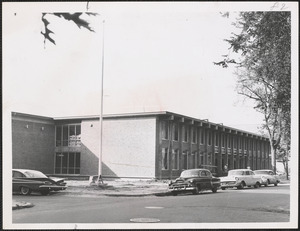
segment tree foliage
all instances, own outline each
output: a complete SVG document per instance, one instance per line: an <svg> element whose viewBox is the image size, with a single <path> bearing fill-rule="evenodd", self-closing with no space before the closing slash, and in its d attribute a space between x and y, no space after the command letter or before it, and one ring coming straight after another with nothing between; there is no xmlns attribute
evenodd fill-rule
<svg viewBox="0 0 300 231"><path fill-rule="evenodd" d="M229 50L239 55L239 60L232 59L225 55L225 59L219 62L213 63L225 68L231 64L235 64L237 68L236 74L238 78L237 83L237 89L238 93L250 99L254 100L256 110L264 114L264 122L263 127L267 132L269 136L271 147L272 165L275 169L275 158L277 152L278 158L283 149L288 156L290 143L291 88L291 17L290 12L280 12L267 11L263 12L241 12L234 25L241 30L239 34L233 34L230 38L225 40L230 46Z"/></svg>
<svg viewBox="0 0 300 231"><path fill-rule="evenodd" d="M52 38L51 38L50 34L55 33L49 29L49 26L50 22L44 17L48 14L50 14L58 17L63 18L66 20L74 22L80 29L82 27L88 29L89 31L94 32L94 30L90 27L90 23L87 21L81 18L82 15L85 14L89 16L95 16L98 14L96 13L85 12L87 13L80 12L77 12L75 13L42 13L42 21L44 25L44 32L41 32L41 33L44 37L44 44L46 43L46 39L47 40L56 45L55 42L56 41Z"/></svg>

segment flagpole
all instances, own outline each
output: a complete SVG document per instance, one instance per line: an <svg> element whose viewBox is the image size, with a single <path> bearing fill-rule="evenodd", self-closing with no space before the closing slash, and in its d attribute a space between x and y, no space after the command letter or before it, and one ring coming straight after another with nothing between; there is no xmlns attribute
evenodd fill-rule
<svg viewBox="0 0 300 231"><path fill-rule="evenodd" d="M102 44L102 64L101 83L101 98L100 115L99 119L100 127L99 151L99 155L98 172L98 185L101 183L99 182L103 183L101 175L102 175L102 144L103 126L103 88L104 70L104 30L105 20L102 21L103 27L103 32L102 37L103 35Z"/></svg>

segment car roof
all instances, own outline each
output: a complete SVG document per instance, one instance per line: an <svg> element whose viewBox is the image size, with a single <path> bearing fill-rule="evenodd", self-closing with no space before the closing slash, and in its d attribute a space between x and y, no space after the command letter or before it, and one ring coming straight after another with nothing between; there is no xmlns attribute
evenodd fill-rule
<svg viewBox="0 0 300 231"><path fill-rule="evenodd" d="M256 171L274 171L270 169L260 169L258 170L253 170Z"/></svg>
<svg viewBox="0 0 300 231"><path fill-rule="evenodd" d="M18 171L22 173L23 173L27 171L34 171L41 172L37 170L25 169L11 169L14 171Z"/></svg>
<svg viewBox="0 0 300 231"><path fill-rule="evenodd" d="M211 171L207 169L198 168L196 169L187 169L183 171L187 171L198 170L202 170Z"/></svg>
<svg viewBox="0 0 300 231"><path fill-rule="evenodd" d="M231 169L233 170L228 170L231 171L253 171L250 169Z"/></svg>

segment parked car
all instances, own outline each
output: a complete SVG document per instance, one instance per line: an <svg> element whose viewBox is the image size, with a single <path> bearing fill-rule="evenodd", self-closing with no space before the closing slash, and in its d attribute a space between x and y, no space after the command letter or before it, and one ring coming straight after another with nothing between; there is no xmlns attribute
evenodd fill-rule
<svg viewBox="0 0 300 231"><path fill-rule="evenodd" d="M256 170L254 171L255 175L257 175L261 177L261 185L269 186L267 185L271 184L274 184L274 186L277 186L280 181L279 178L279 176L275 174L274 173L272 170L264 169L262 170Z"/></svg>
<svg viewBox="0 0 300 231"><path fill-rule="evenodd" d="M256 188L260 187L261 176L255 175L253 171L249 169L235 169L233 170L228 171L228 176L224 177L220 177L221 189L224 190L227 188L231 188L235 187L238 189L242 189L247 186L249 187L254 186L254 188Z"/></svg>
<svg viewBox="0 0 300 231"><path fill-rule="evenodd" d="M13 192L18 192L22 194L23 195L28 195L32 192L39 192L43 195L47 195L50 191L54 191L65 190L66 188L66 182L63 181L65 180L61 178L47 177L46 175L39 171L26 169L14 169L12 170L13 188Z"/></svg>
<svg viewBox="0 0 300 231"><path fill-rule="evenodd" d="M194 194L198 194L200 191L205 190L212 190L213 194L214 192L215 194L220 186L220 179L216 177L214 177L210 171L206 169L188 169L190 170L185 170L181 173L180 177L175 180L176 181L171 181L169 184L169 189L173 195L177 195L178 193L187 192L191 192Z"/></svg>

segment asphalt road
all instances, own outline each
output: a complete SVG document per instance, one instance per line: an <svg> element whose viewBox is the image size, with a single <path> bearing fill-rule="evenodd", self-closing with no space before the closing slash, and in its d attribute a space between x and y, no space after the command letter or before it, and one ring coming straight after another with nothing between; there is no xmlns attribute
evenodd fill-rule
<svg viewBox="0 0 300 231"><path fill-rule="evenodd" d="M12 214L12 219L13 223L98 223L131 223L131 219L137 218L154 219L149 221L164 223L215 223L220 222L224 223L228 222L232 223L239 222L289 222L289 211L290 191L288 185L277 185L279 186L262 187L257 189L249 188L242 190L231 189L222 191L221 189L217 193L205 192L195 195L188 195L168 196L158 197L154 196L140 197L114 197L96 196L86 197L78 196L64 192L55 193L47 196L40 196L39 194L28 196L14 195L13 199L17 201L26 201L34 204L34 207L25 209L14 210ZM148 220L141 219L140 222Z"/></svg>

